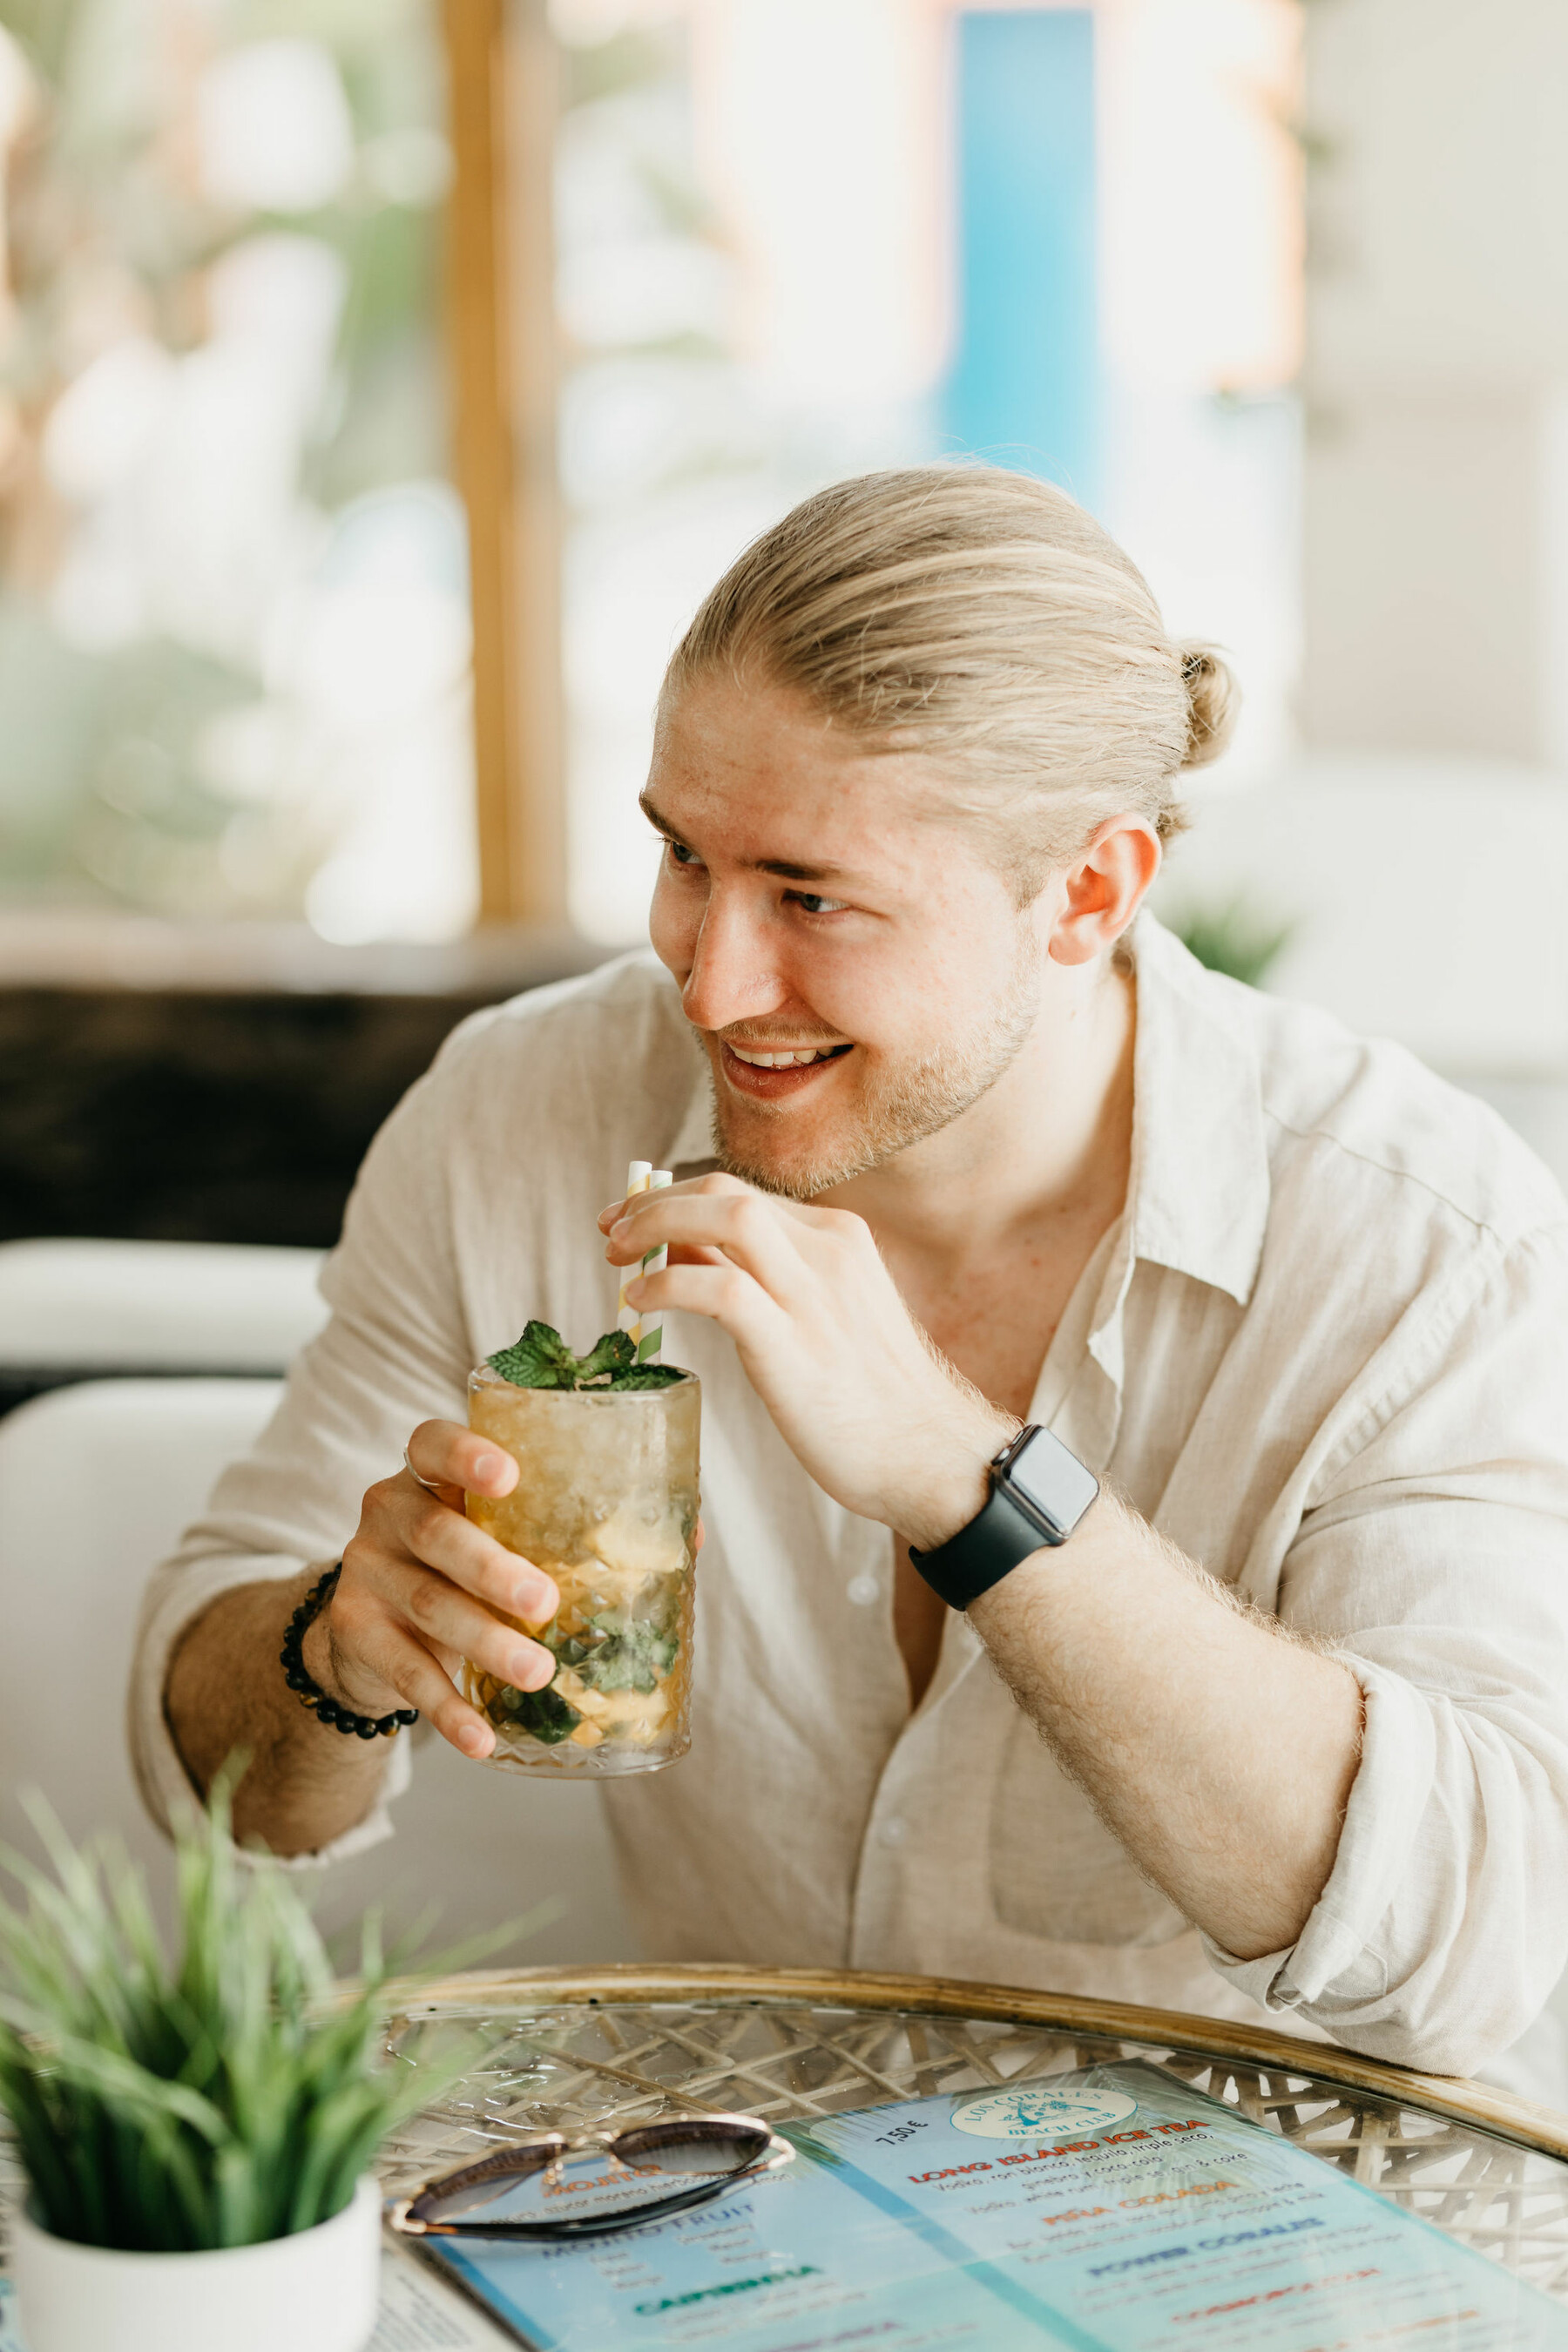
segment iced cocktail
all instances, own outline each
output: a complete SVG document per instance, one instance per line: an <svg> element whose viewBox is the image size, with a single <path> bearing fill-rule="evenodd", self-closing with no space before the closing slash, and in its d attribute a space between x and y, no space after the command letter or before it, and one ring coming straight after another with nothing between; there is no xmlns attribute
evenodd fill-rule
<svg viewBox="0 0 1568 2352"><path fill-rule="evenodd" d="M521 1465L518 1486L503 1499L468 1496L468 1515L498 1540L549 1573L560 1591L560 1609L547 1625L510 1621L551 1650L557 1662L555 1677L543 1690L526 1694L463 1662L458 1686L497 1732L492 1763L502 1769L619 1774L656 1769L677 1759L689 1747L696 1526L699 1509L700 1382L689 1373L663 1373L666 1385L646 1388L518 1386L487 1363L469 1376L469 1425L511 1454Z"/></svg>

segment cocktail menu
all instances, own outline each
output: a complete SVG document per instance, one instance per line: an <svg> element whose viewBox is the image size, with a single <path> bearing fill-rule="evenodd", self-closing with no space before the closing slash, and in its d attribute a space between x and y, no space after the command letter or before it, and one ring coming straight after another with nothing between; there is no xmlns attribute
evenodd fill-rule
<svg viewBox="0 0 1568 2352"><path fill-rule="evenodd" d="M432 2257L534 2352L654 2352L721 2345L729 2352L1014 2352L1054 2344L1079 2352L1342 2351L1415 2346L1451 2352L1531 2352L1568 2345L1568 2311L1542 2292L1285 2138L1144 2063L1131 2061L1033 2081L837 2114L784 2126L797 2159L704 2207L599 2240L523 2246L429 2244Z"/></svg>

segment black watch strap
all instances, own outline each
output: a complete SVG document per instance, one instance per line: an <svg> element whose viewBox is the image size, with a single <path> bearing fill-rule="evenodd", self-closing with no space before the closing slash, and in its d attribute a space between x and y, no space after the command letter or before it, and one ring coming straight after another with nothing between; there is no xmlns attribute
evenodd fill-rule
<svg viewBox="0 0 1568 2352"><path fill-rule="evenodd" d="M981 1512L944 1545L924 1553L910 1547L910 1558L923 1579L952 1608L963 1611L1039 1549L1062 1545L1100 1492L1094 1475L1047 1430L1029 1424L991 1463L991 1494Z"/></svg>

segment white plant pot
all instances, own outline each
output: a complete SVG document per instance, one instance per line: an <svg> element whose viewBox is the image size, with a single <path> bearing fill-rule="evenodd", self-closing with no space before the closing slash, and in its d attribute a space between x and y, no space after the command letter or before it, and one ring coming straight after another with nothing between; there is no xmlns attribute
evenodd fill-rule
<svg viewBox="0 0 1568 2352"><path fill-rule="evenodd" d="M10 2266L26 2352L362 2352L375 2326L379 2292L381 2200L376 2181L367 2175L342 2212L306 2231L258 2244L216 2251L168 2253L122 2252L66 2242L38 2228L23 2210L14 2213Z"/></svg>

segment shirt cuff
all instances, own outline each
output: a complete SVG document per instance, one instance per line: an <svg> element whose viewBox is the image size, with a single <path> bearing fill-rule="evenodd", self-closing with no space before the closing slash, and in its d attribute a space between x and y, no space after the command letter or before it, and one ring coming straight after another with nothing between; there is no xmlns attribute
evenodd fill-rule
<svg viewBox="0 0 1568 2352"><path fill-rule="evenodd" d="M153 1591L141 1625L130 1693L128 1729L132 1764L142 1801L155 1824L168 1836L174 1818L200 1801L169 1728L163 1702L170 1661L187 1627L217 1598L247 1584L295 1580L307 1564L292 1557L249 1557L195 1561L170 1572L162 1591ZM407 1738L401 1734L392 1739L379 1799L364 1819L313 1853L274 1858L284 1869L310 1869L343 1860L389 1839L395 1833L387 1805L407 1787L412 1770ZM340 1737L322 1727L321 1737Z"/></svg>
<svg viewBox="0 0 1568 2352"><path fill-rule="evenodd" d="M1336 2005L1378 2000L1386 1990L1386 1966L1374 1940L1416 1838L1436 1774L1436 1739L1430 1707L1412 1685L1350 1654L1334 1653L1357 1678L1365 1700L1363 1750L1330 1876L1294 1947L1249 1960L1240 1960L1205 1936L1202 1940L1210 1963L1222 1977L1270 2010L1310 2006L1332 1988Z"/></svg>

